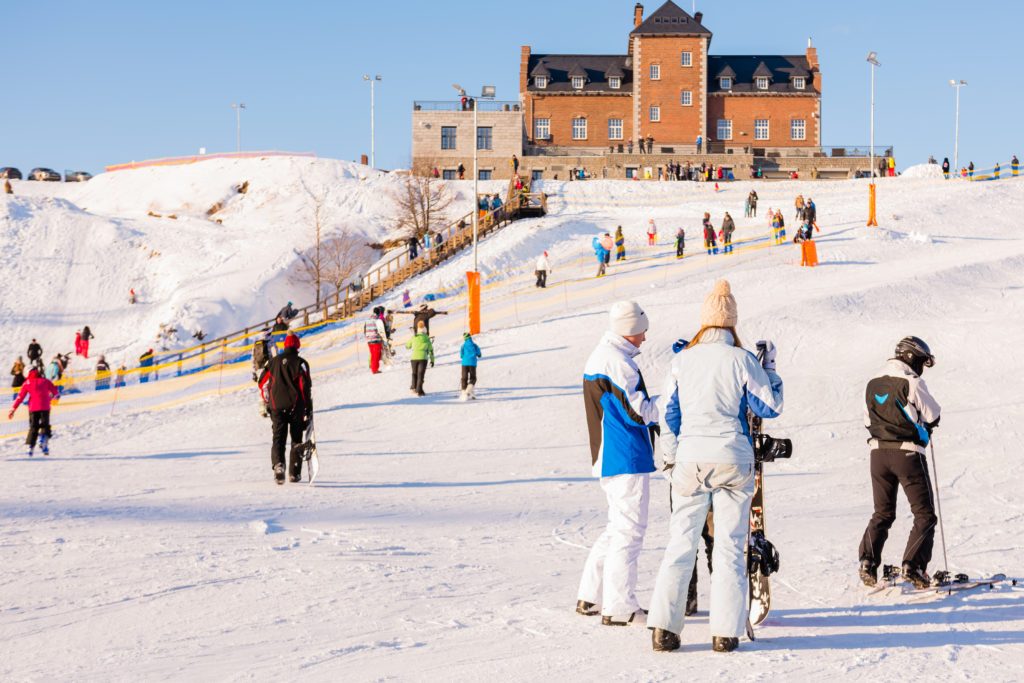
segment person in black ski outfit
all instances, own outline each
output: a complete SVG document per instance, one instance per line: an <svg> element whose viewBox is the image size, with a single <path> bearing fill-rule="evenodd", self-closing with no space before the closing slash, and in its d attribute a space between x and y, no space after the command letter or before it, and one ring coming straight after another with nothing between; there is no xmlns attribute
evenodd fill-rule
<svg viewBox="0 0 1024 683"><path fill-rule="evenodd" d="M27 356L30 362L30 365L42 365L43 350L41 346L34 337L27 349Z"/></svg>
<svg viewBox="0 0 1024 683"><path fill-rule="evenodd" d="M949 179L950 165L949 161L947 156L943 161L941 166L943 175L945 179Z"/></svg>
<svg viewBox="0 0 1024 683"><path fill-rule="evenodd" d="M419 243L415 235L408 238L408 247L409 261L414 260L418 257Z"/></svg>
<svg viewBox="0 0 1024 683"><path fill-rule="evenodd" d="M430 319L437 315L447 315L448 311L438 311L430 307L426 304L421 304L421 305L414 315L413 326L414 335L417 331L418 324L422 321L426 328L426 334L430 335Z"/></svg>
<svg viewBox="0 0 1024 683"><path fill-rule="evenodd" d="M866 394L865 424L871 436L868 442L872 447L870 468L874 503L874 512L863 535L859 551L861 581L868 586L875 586L883 547L895 518L898 488L903 487L914 515L914 524L903 555L902 577L918 588L926 588L931 582L926 570L932 551L936 519L925 453L932 431L939 424L940 408L921 378L924 368L933 366L935 360L927 344L919 338L911 336L902 339L882 372L867 383Z"/></svg>
<svg viewBox="0 0 1024 683"><path fill-rule="evenodd" d="M313 408L311 389L312 382L308 363L297 354L301 344L299 338L290 333L284 340L284 350L273 358L261 374L259 381L261 395L268 405L272 423L271 464L278 484L283 484L285 477L285 452L286 442L290 435L292 450L289 466L290 481L294 483L301 480L302 457L293 448L302 442L304 432L312 420Z"/></svg>

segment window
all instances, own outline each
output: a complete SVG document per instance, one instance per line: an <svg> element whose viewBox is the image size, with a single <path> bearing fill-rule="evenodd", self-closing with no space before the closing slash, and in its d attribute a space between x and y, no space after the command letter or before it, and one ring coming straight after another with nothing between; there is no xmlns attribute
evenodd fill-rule
<svg viewBox="0 0 1024 683"><path fill-rule="evenodd" d="M728 119L719 119L717 123L717 139L721 141L727 141L732 139L732 120Z"/></svg>
<svg viewBox="0 0 1024 683"><path fill-rule="evenodd" d="M649 72L650 74L650 80L660 80L660 64L651 64Z"/></svg>
<svg viewBox="0 0 1024 683"><path fill-rule="evenodd" d="M754 127L755 133L755 140L768 140L770 131L768 119L756 119Z"/></svg>
<svg viewBox="0 0 1024 683"><path fill-rule="evenodd" d="M572 87L577 90L583 89L585 82L585 78L581 76L573 76L572 79Z"/></svg>
<svg viewBox="0 0 1024 683"><path fill-rule="evenodd" d="M795 77L793 81L793 85L795 89L800 90L804 90L806 86L806 81L804 77Z"/></svg>
<svg viewBox="0 0 1024 683"><path fill-rule="evenodd" d="M546 140L550 138L550 118L538 118L534 120L534 138L540 140Z"/></svg>
<svg viewBox="0 0 1024 683"><path fill-rule="evenodd" d="M608 136L610 140L623 140L623 119L616 118L608 119Z"/></svg>
<svg viewBox="0 0 1024 683"><path fill-rule="evenodd" d="M732 86L732 77L722 77L720 80L720 88L724 90L731 90Z"/></svg>
<svg viewBox="0 0 1024 683"><path fill-rule="evenodd" d="M621 78L617 77L610 77L609 80L609 87L612 89L619 89L621 86Z"/></svg>
<svg viewBox="0 0 1024 683"><path fill-rule="evenodd" d="M477 150L489 150L493 149L493 128L488 126L489 127L478 127L477 132Z"/></svg>
<svg viewBox="0 0 1024 683"><path fill-rule="evenodd" d="M587 119L582 117L572 119L572 140L587 140Z"/></svg>
<svg viewBox="0 0 1024 683"><path fill-rule="evenodd" d="M692 106L692 91L682 91L681 96L681 106Z"/></svg>
<svg viewBox="0 0 1024 683"><path fill-rule="evenodd" d="M441 150L454 150L457 146L457 127L451 126L442 126L441 131Z"/></svg>
<svg viewBox="0 0 1024 683"><path fill-rule="evenodd" d="M535 84L538 89L546 89L548 82L548 78L545 76L537 76L535 79Z"/></svg>
<svg viewBox="0 0 1024 683"><path fill-rule="evenodd" d="M478 180L492 180L492 169L479 169L478 174Z"/></svg>
<svg viewBox="0 0 1024 683"><path fill-rule="evenodd" d="M442 172L442 178L445 180L457 180L457 173L455 169L444 169Z"/></svg>
<svg viewBox="0 0 1024 683"><path fill-rule="evenodd" d="M762 76L756 78L756 88L760 90L767 90L769 83L769 78Z"/></svg>
<svg viewBox="0 0 1024 683"><path fill-rule="evenodd" d="M806 121L803 119L793 119L791 122L791 140L806 140Z"/></svg>
<svg viewBox="0 0 1024 683"><path fill-rule="evenodd" d="M686 67L692 67L692 52L688 51L683 51L681 54L681 66Z"/></svg>
<svg viewBox="0 0 1024 683"><path fill-rule="evenodd" d="M626 167L625 171L626 179L632 179L638 176L639 169L635 167Z"/></svg>
<svg viewBox="0 0 1024 683"><path fill-rule="evenodd" d="M652 122L660 122L660 106L656 105L652 105L649 109L649 120Z"/></svg>
<svg viewBox="0 0 1024 683"><path fill-rule="evenodd" d="M543 179L543 169L532 169L531 172L531 181L538 181Z"/></svg>

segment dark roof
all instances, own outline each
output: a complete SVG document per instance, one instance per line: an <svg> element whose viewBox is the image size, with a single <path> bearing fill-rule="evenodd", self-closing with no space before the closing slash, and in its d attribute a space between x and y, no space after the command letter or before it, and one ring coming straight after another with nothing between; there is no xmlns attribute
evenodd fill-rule
<svg viewBox="0 0 1024 683"><path fill-rule="evenodd" d="M543 63L549 79L547 87L543 89L537 88L532 80L528 85L529 92L603 92L631 94L632 70L628 63L627 55L546 55L536 54L530 56L527 72L533 77L538 66ZM584 75L587 81L582 91L572 88L571 75ZM621 88L612 90L608 84L609 77L617 77L621 79Z"/></svg>
<svg viewBox="0 0 1024 683"><path fill-rule="evenodd" d="M708 55L708 73L716 74L708 86L708 93L724 92L741 93L748 92L813 93L813 79L806 56L742 56ZM765 75L771 79L768 90L757 90L754 85L755 76ZM718 79L723 75L728 76L727 70L733 73L733 84L730 90L722 91ZM795 75L807 78L806 90L797 90L792 86L791 79ZM763 72L761 66L765 67Z"/></svg>
<svg viewBox="0 0 1024 683"><path fill-rule="evenodd" d="M542 76L550 77L550 73L546 66L544 61L540 61L533 68L529 73L530 77Z"/></svg>
<svg viewBox="0 0 1024 683"><path fill-rule="evenodd" d="M711 32L673 2L669 0L632 31L630 35L673 35L696 36L711 36Z"/></svg>
<svg viewBox="0 0 1024 683"><path fill-rule="evenodd" d="M715 79L728 78L736 79L736 75L735 71L726 63L715 75Z"/></svg>

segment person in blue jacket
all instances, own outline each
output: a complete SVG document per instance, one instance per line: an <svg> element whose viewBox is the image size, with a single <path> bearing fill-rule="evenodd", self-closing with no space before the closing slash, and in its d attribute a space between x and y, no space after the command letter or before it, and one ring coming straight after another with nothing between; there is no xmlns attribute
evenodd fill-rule
<svg viewBox="0 0 1024 683"><path fill-rule="evenodd" d="M598 236L595 236L592 241L592 246L594 250L599 266L596 277L603 277L606 273L606 269L610 256L610 251L602 242L602 237ZM606 232L606 236L610 236Z"/></svg>
<svg viewBox="0 0 1024 683"><path fill-rule="evenodd" d="M475 385L477 381L477 367L478 361L482 356L482 352L469 333L465 333L460 353L461 361L461 400L475 399Z"/></svg>

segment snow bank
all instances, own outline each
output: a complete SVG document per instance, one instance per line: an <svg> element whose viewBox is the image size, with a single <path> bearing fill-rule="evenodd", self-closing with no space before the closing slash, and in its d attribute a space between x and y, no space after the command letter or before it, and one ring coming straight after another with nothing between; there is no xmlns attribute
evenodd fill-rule
<svg viewBox="0 0 1024 683"><path fill-rule="evenodd" d="M900 177L916 179L919 178L934 178L943 179L943 175L941 166L937 164L932 164L926 163L912 166L901 172Z"/></svg>

